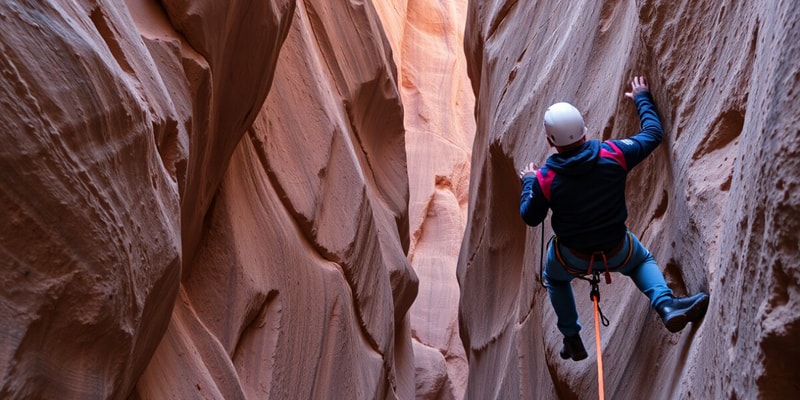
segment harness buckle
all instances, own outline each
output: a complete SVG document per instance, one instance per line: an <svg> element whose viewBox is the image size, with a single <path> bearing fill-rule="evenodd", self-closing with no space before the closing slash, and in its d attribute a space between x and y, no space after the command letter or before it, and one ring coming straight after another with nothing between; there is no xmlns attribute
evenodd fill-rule
<svg viewBox="0 0 800 400"><path fill-rule="evenodd" d="M595 271L592 276L592 277L589 281L591 289L590 290L590 299L593 300L596 298L599 303L600 297L599 284L600 280L599 276L599 272Z"/></svg>

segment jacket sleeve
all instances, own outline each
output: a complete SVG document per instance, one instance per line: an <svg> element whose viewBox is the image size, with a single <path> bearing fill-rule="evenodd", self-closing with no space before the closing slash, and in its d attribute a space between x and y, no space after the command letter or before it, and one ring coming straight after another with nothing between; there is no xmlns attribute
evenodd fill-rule
<svg viewBox="0 0 800 400"><path fill-rule="evenodd" d="M547 200L544 197L535 175L524 176L522 181L523 185L521 194L520 207L520 213L523 220L530 226L536 226L543 222L547 214L549 207Z"/></svg>
<svg viewBox="0 0 800 400"><path fill-rule="evenodd" d="M620 140L613 140L614 144L617 145L624 155L628 170L630 170L642 161L661 143L663 136L663 129L653 101L649 92L646 92L635 95L634 100L640 118L641 126L641 131L637 134L628 138Z"/></svg>

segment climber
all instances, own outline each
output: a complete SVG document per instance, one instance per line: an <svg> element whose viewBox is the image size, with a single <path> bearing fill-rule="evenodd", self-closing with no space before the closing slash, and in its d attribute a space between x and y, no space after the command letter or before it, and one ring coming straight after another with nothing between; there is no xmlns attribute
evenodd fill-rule
<svg viewBox="0 0 800 400"><path fill-rule="evenodd" d="M518 173L523 185L519 212L528 225L535 226L543 222L549 209L553 210L551 224L555 234L548 247L544 278L551 302L557 316L557 327L564 336L560 357L564 359L581 360L588 357L579 333L581 329L570 282L577 275L584 275L591 270L605 272L608 283L608 271L620 272L629 277L648 298L669 332L679 332L690 322L696 322L704 317L710 297L702 292L683 298L674 297L652 255L626 227L627 210L625 200L625 188L627 173L649 155L662 140L662 127L644 77L634 77L626 96L632 99L638 111L642 129L637 135L619 140L586 140L586 128L580 112L569 103L555 103L545 111L544 128L548 143L558 151L547 159L545 165L538 169L531 162Z"/></svg>

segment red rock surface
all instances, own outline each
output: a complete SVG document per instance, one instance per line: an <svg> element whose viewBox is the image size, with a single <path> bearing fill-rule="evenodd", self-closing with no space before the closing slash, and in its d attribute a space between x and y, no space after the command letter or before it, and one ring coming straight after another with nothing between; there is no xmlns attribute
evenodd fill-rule
<svg viewBox="0 0 800 400"><path fill-rule="evenodd" d="M677 334L669 334L630 281L619 276L609 288L601 284L603 309L612 321L602 332L607 398L787 398L798 392L798 373L789 366L800 354L796 339L800 333L798 250L800 145L797 86L800 74L800 14L792 1L744 2L645 1L641 2L556 2L470 1L465 44L470 74L476 95L476 142L473 150L469 214L459 265L461 333L471 363L466 398L596 398L597 392L592 313L586 284L574 283L589 359L576 363L559 359L560 338L546 293L538 283L540 232L526 227L518 215L519 181L514 172L530 161L541 163L550 152L540 129L544 108L556 101L571 101L584 112L591 138L620 137L636 133L635 107L622 95L633 74L647 75L667 133L661 147L628 178L629 226L652 251L678 295L706 289L712 296L706 320Z"/></svg>
<svg viewBox="0 0 800 400"><path fill-rule="evenodd" d="M84 6L54 2L38 6L24 2L5 2L0 10L3 21L3 118L5 149L2 154L3 288L2 397L41 398L150 398L302 396L338 393L367 398L414 392L410 335L397 335L416 292L416 278L406 258L408 189L401 106L389 50L372 7L324 2L266 2L129 2L126 6L91 2ZM281 80L265 103L276 68ZM292 25L280 65L277 54ZM273 123L287 129L275 133Z"/></svg>
<svg viewBox="0 0 800 400"><path fill-rule="evenodd" d="M125 2L7 1L0 6L2 25L2 119L4 147L2 151L2 238L2 337L0 398L127 398L140 379L167 329L180 284L193 269L197 243L204 234L205 215L232 154L268 93L280 45L288 29L294 4L288 1L207 3L134 1ZM178 304L171 326L191 327L192 320Z"/></svg>
<svg viewBox="0 0 800 400"><path fill-rule="evenodd" d="M466 72L466 61L463 51L463 36L467 2L416 1L375 2L393 50L400 77L400 91L405 110L404 120L410 193L409 206L411 241L408 257L419 278L419 293L410 311L411 331L415 362L416 399L461 399L464 395L468 370L466 356L458 332L458 309L459 289L455 271L465 224L469 178L469 161L474 131L474 98Z"/></svg>
<svg viewBox="0 0 800 400"><path fill-rule="evenodd" d="M562 362L552 309L537 281L539 234L519 219L517 169L529 160L540 162L550 153L539 131L543 109L552 102L567 99L583 110L593 137L619 137L635 131L635 110L621 92L634 72L648 75L667 133L665 143L630 177L629 224L654 253L678 294L707 289L713 297L705 322L670 335L631 283L617 278L602 299L613 325L602 332L608 398L786 398L799 391L790 361L800 356L797 270L800 142L797 99L800 14L791 2L562 2L470 1L395 0L363 2L341 0L201 1L173 0L0 2L0 346L0 398L133 399L196 398L475 398L592 398L596 396L594 353L582 363ZM591 327L591 308L583 285L575 284L584 327ZM595 345L588 328L583 337L590 351Z"/></svg>
<svg viewBox="0 0 800 400"><path fill-rule="evenodd" d="M0 302L0 398L102 398L126 396L134 387L167 326L181 271L181 248L179 186L174 173L182 139L187 137L185 104L173 102L171 93L181 78L165 82L128 12L105 4L44 1L40 2L3 2L0 6L0 122L3 146L0 150Z"/></svg>
<svg viewBox="0 0 800 400"><path fill-rule="evenodd" d="M141 398L183 398L201 395L217 398L356 398L413 397L413 361L405 317L417 291L417 279L407 260L408 238L408 190L402 110L391 53L374 9L368 4L357 5L344 1L298 1L279 57L270 94L256 114L254 123L234 149L209 208L189 272L183 275L181 300L177 303L169 330L136 388Z"/></svg>
<svg viewBox="0 0 800 400"><path fill-rule="evenodd" d="M466 2L456 7L427 2L377 4L327 0L242 2L128 0L124 3L51 1L39 4L17 0L0 5L3 139L0 220L2 224L0 398L20 398L461 398L466 382L466 357L457 332L458 289L454 272L465 221L473 104L462 47ZM419 287L416 268L424 279L419 305L409 312Z"/></svg>

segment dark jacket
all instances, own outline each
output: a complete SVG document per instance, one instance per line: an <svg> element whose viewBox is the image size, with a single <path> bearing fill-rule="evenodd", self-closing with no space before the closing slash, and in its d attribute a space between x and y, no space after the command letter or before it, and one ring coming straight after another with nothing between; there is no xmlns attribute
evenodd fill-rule
<svg viewBox="0 0 800 400"><path fill-rule="evenodd" d="M625 223L627 212L625 200L625 186L627 173L649 155L662 140L663 129L649 93L645 92L635 96L634 100L641 122L641 132L626 139L604 141L590 140L572 151L551 155L536 174L523 177L523 187L521 195L520 212L523 219L528 225L535 226L543 222L549 208L553 210L552 227L560 242L570 248L587 253L614 248L622 239L627 229Z"/></svg>

